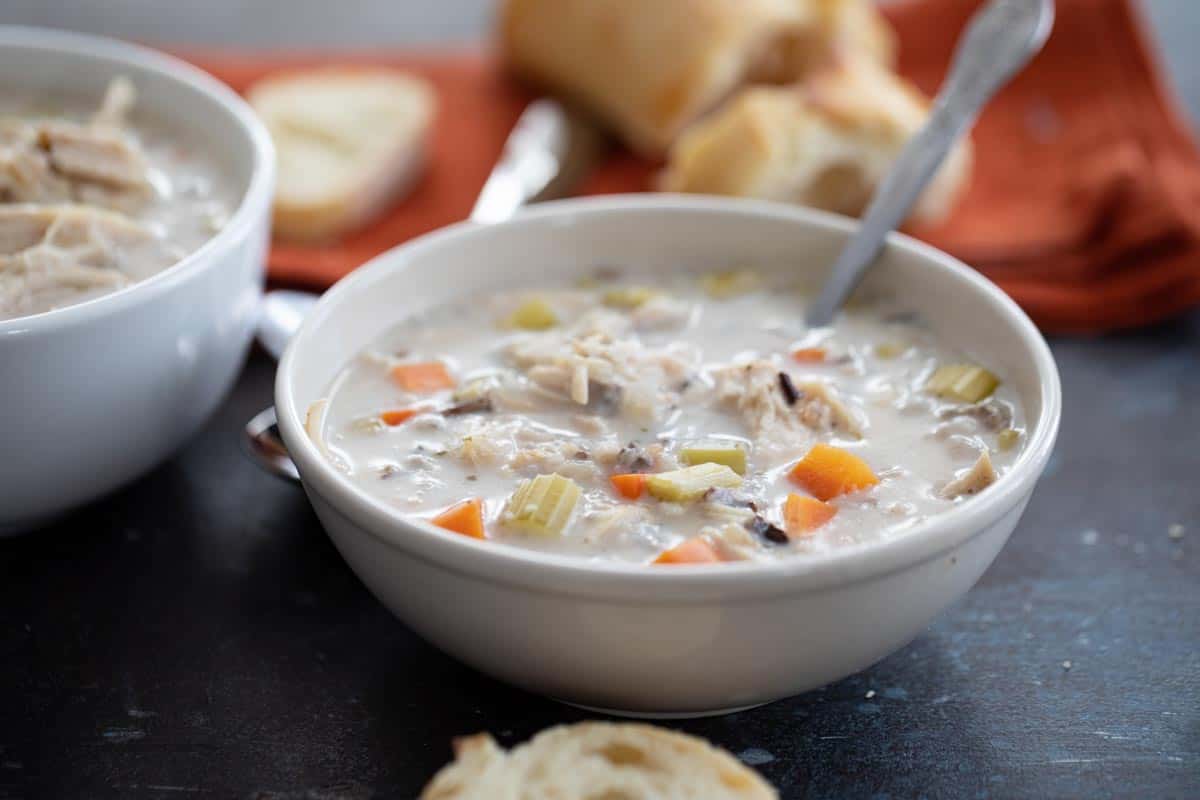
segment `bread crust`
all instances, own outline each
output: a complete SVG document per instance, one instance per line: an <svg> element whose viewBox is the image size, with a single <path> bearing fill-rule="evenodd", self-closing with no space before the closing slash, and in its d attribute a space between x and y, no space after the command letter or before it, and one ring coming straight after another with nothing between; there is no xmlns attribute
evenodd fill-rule
<svg viewBox="0 0 1200 800"><path fill-rule="evenodd" d="M734 757L699 738L645 724L590 722L549 728L511 751L502 751L486 733L455 741L456 760L441 770L425 788L420 800L533 800L552 796L558 800L580 800L601 796L638 798L642 800L680 800L702 797L708 800L773 800L778 796L769 784Z"/></svg>
<svg viewBox="0 0 1200 800"><path fill-rule="evenodd" d="M710 111L744 83L790 83L836 54L849 51L889 64L895 52L889 29L869 0L584 0L507 0L500 11L500 42L507 63L518 75L587 106L637 151L650 156L660 156L686 126Z"/></svg>
<svg viewBox="0 0 1200 800"><path fill-rule="evenodd" d="M671 150L659 186L668 191L744 196L798 203L850 215L861 213L874 190L912 135L925 123L930 102L914 86L869 60L846 59L794 87L762 87L743 90L716 114L690 128ZM973 149L966 139L954 149L912 211L911 222L934 225L946 218L969 180Z"/></svg>

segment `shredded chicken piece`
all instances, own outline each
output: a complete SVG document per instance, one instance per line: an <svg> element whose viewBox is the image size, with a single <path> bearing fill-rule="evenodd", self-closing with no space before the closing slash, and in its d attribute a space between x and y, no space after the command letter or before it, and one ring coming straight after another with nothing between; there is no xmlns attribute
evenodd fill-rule
<svg viewBox="0 0 1200 800"><path fill-rule="evenodd" d="M700 507L702 515L707 519L720 523L743 525L755 519L756 513L752 508L744 506L733 506L717 502L704 502Z"/></svg>
<svg viewBox="0 0 1200 800"><path fill-rule="evenodd" d="M155 192L154 177L139 144L122 129L137 96L126 78L117 78L110 84L100 109L87 124L61 120L6 120L0 127L0 199L12 202L83 202L130 211Z"/></svg>
<svg viewBox="0 0 1200 800"><path fill-rule="evenodd" d="M411 418L407 423L412 429L430 433L444 431L447 426L445 417L439 413L421 413Z"/></svg>
<svg viewBox="0 0 1200 800"><path fill-rule="evenodd" d="M700 535L708 539L714 546L723 560L730 561L746 560L754 558L759 548L758 544L753 536L742 522L728 522L718 525L703 527L700 531Z"/></svg>
<svg viewBox="0 0 1200 800"><path fill-rule="evenodd" d="M13 255L40 245L49 245L63 249L69 249L104 243L134 246L152 241L156 239L148 229L119 213L84 206L70 205L44 206L29 204L0 205L0 254Z"/></svg>
<svg viewBox="0 0 1200 800"><path fill-rule="evenodd" d="M557 395L537 387L538 391L532 391L513 382L506 382L491 391L489 395L496 410L513 413L524 413L533 412L543 409L548 401L552 402L557 399Z"/></svg>
<svg viewBox="0 0 1200 800"><path fill-rule="evenodd" d="M930 438L940 441L945 441L956 436L972 437L977 433L979 426L978 422L970 417L956 416L935 426L929 433L925 434L926 438Z"/></svg>
<svg viewBox="0 0 1200 800"><path fill-rule="evenodd" d="M508 462L508 468L520 474L547 474L556 473L580 482L594 482L602 478L597 467L587 452L580 449L579 445L571 441L551 441L517 451Z"/></svg>
<svg viewBox="0 0 1200 800"><path fill-rule="evenodd" d="M683 327L692 315L692 305L680 299L661 296L649 300L630 312L629 316L635 328L640 331L657 331Z"/></svg>
<svg viewBox="0 0 1200 800"><path fill-rule="evenodd" d="M833 431L861 438L864 426L846 404L837 397L833 389L825 384L817 382L803 382L795 385L800 395L798 405L801 418L809 428L820 431Z"/></svg>
<svg viewBox="0 0 1200 800"><path fill-rule="evenodd" d="M950 420L966 418L976 421L987 430L993 432L1012 427L1014 416L1013 407L1008 403L995 398L990 398L981 402L968 405L951 406L938 411L938 418L945 420Z"/></svg>
<svg viewBox="0 0 1200 800"><path fill-rule="evenodd" d="M803 428L816 432L834 432L857 436L862 436L863 422L827 385L817 382L794 383L796 395L793 399L782 389L779 368L770 361L759 359L743 364L726 367L716 371L717 395L721 402L739 411L748 427L760 441L792 437Z"/></svg>
<svg viewBox="0 0 1200 800"><path fill-rule="evenodd" d="M389 370L401 362L406 353L394 354L385 353L374 349L369 348L362 351L358 356L360 360L367 364L378 367L382 370Z"/></svg>
<svg viewBox="0 0 1200 800"><path fill-rule="evenodd" d="M504 459L505 449L497 438L481 434L473 434L463 437L453 452L455 456L476 468L496 466Z"/></svg>
<svg viewBox="0 0 1200 800"><path fill-rule="evenodd" d="M50 163L56 171L73 180L109 184L123 189L149 193L153 190L148 166L139 148L122 131L103 128L95 128L62 121L42 122L38 127L38 144L48 155Z"/></svg>
<svg viewBox="0 0 1200 800"><path fill-rule="evenodd" d="M147 192L140 188L124 188L119 186L98 183L76 182L73 186L73 195L77 203L109 209L131 216L137 216L145 207L149 198ZM209 222L213 231L220 230L228 219L218 215Z"/></svg>
<svg viewBox="0 0 1200 800"><path fill-rule="evenodd" d="M720 402L740 412L748 428L761 440L776 435L781 431L797 431L800 427L800 419L788 405L778 386L777 368L770 361L756 360L748 363L721 368L714 373L716 392Z"/></svg>
<svg viewBox="0 0 1200 800"><path fill-rule="evenodd" d="M389 427L382 421L378 415L373 414L355 418L349 424L349 428L358 433L370 435L379 435Z"/></svg>
<svg viewBox="0 0 1200 800"><path fill-rule="evenodd" d="M136 97L128 79L118 78L110 85L101 108L88 125L59 120L6 119L0 122L0 202L64 204L74 202L134 213L155 190L154 177L138 144L121 129Z"/></svg>
<svg viewBox="0 0 1200 800"><path fill-rule="evenodd" d="M659 412L677 402L682 379L696 370L700 361L694 351L673 344L663 348L648 347L630 334L628 318L605 309L585 313L576 323L547 335L519 339L507 348L505 356L546 399L585 407L592 414L602 416L622 415L635 421L649 423L656 420Z"/></svg>
<svg viewBox="0 0 1200 800"><path fill-rule="evenodd" d="M607 471L614 472L625 472L618 468L618 462L619 456L623 449L616 441L607 440L598 443L593 446L591 453L592 458L595 463Z"/></svg>
<svg viewBox="0 0 1200 800"><path fill-rule="evenodd" d="M620 449L614 460L616 466L624 473L641 473L649 471L653 465L653 461L648 449L631 442Z"/></svg>
<svg viewBox="0 0 1200 800"><path fill-rule="evenodd" d="M513 440L520 446L542 444L552 442L561 442L559 432L536 425L519 425L512 433ZM489 433L491 426L484 426L479 430L484 433Z"/></svg>
<svg viewBox="0 0 1200 800"><path fill-rule="evenodd" d="M109 290L125 286L133 280L168 266L180 257L179 251L143 226L118 213L84 206L66 205L0 204L0 316L29 313L32 309L54 307L58 302L78 299L77 290Z"/></svg>
<svg viewBox="0 0 1200 800"><path fill-rule="evenodd" d="M580 433L589 436L597 437L606 435L609 431L608 425L603 418L590 414L576 414L571 417L572 423Z"/></svg>
<svg viewBox="0 0 1200 800"><path fill-rule="evenodd" d="M989 451L984 449L973 466L945 485L939 493L943 498L952 499L965 495L973 495L994 483L997 478L997 473L991 461Z"/></svg>
<svg viewBox="0 0 1200 800"><path fill-rule="evenodd" d="M953 458L968 458L976 455L985 450L986 446L980 438L976 436L956 434L946 436L944 440L947 450Z"/></svg>
<svg viewBox="0 0 1200 800"><path fill-rule="evenodd" d="M556 394L567 395L570 378L567 368L561 365L551 365L539 364L528 368L526 375L531 382L550 393Z"/></svg>
<svg viewBox="0 0 1200 800"><path fill-rule="evenodd" d="M644 524L648 521L649 513L645 507L636 505L623 504L607 506L589 513L589 517L593 522L589 536L605 539L627 535L639 526Z"/></svg>
<svg viewBox="0 0 1200 800"><path fill-rule="evenodd" d="M11 120L0 125L0 202L27 203L61 203L70 201L72 187L68 181L53 170L48 157L37 145L37 134L32 126L19 120Z"/></svg>

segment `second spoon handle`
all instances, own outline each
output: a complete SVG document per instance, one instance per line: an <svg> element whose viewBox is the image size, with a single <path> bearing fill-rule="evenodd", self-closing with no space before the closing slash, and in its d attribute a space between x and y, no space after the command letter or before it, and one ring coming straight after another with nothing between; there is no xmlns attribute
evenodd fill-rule
<svg viewBox="0 0 1200 800"><path fill-rule="evenodd" d="M950 72L937 97L926 125L910 140L874 194L855 235L839 255L822 290L808 310L806 322L813 327L827 326L880 252L889 233L899 227L962 133L971 126L982 108L1044 45L1054 21L1054 0L991 0L970 22L956 49Z"/></svg>

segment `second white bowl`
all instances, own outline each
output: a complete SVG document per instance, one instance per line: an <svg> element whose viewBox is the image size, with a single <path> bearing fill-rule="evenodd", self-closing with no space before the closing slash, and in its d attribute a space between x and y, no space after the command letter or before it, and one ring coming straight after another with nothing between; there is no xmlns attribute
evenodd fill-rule
<svg viewBox="0 0 1200 800"><path fill-rule="evenodd" d="M205 421L232 385L251 341L264 277L275 160L268 135L245 103L230 89L194 67L150 50L102 38L37 29L0 26L0 91L12 90L31 97L69 95L100 97L113 77L131 78L139 93L138 111L206 150L235 190L240 203L228 224L203 246L163 272L115 293L41 314L0 321L0 388L3 392L3 412L0 416L0 535L26 531L134 479L167 457Z"/></svg>

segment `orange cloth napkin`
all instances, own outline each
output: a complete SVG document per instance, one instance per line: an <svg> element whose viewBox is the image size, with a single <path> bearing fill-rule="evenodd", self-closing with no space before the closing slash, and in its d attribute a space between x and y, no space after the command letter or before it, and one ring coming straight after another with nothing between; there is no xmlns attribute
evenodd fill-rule
<svg viewBox="0 0 1200 800"><path fill-rule="evenodd" d="M1186 125L1171 101L1131 0L1059 0L1056 28L1043 53L993 101L975 128L976 166L971 188L953 217L941 227L914 230L913 234L961 258L999 283L1046 331L1089 333L1148 324L1200 304L1200 157ZM276 242L270 257L270 275L276 281L322 288L380 252L414 236L464 218L529 95L484 54L460 52L400 55L243 56L193 53L184 55L241 91L266 73L331 61L394 65L426 76L438 89L441 103L429 172L416 191L375 224L335 245L315 247ZM943 77L957 35L978 3L961 0L913 0L886 9L903 43L899 71L933 94ZM616 152L579 189L580 194L643 190L655 166Z"/></svg>

